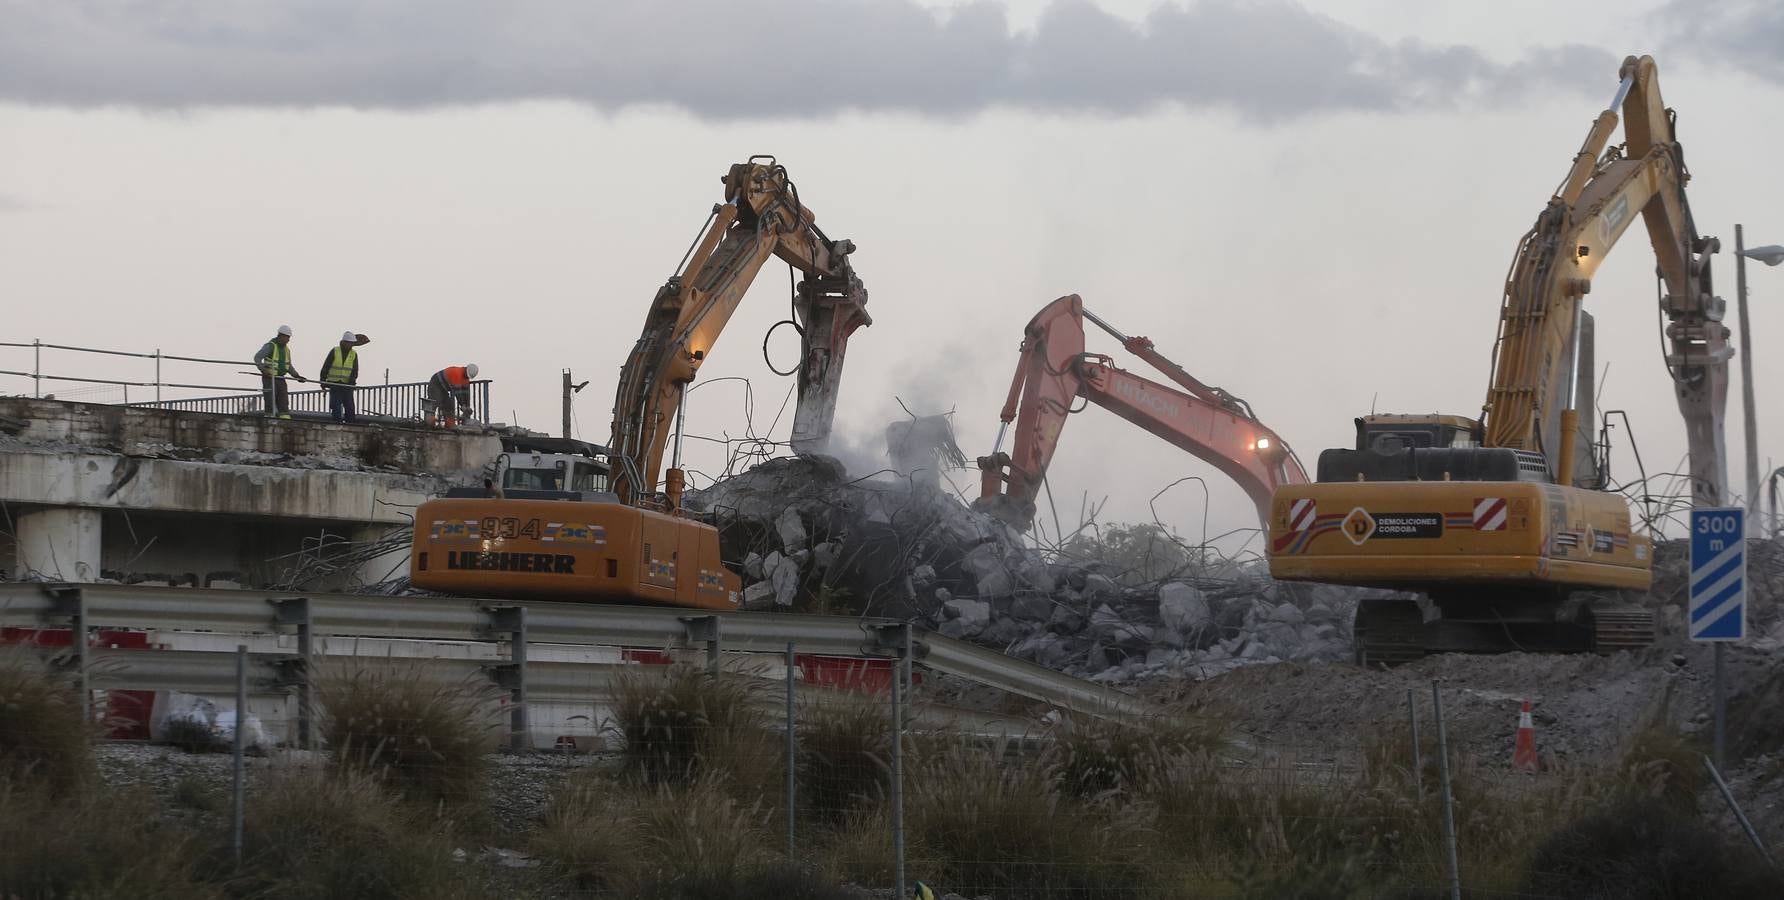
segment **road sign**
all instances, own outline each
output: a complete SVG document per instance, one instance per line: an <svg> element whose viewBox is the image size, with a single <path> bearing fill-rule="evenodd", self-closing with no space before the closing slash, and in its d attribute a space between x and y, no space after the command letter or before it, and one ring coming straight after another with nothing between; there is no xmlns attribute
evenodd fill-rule
<svg viewBox="0 0 1784 900"><path fill-rule="evenodd" d="M1692 640L1711 642L1739 641L1745 637L1746 568L1744 508L1691 509L1690 516L1689 634Z"/></svg>

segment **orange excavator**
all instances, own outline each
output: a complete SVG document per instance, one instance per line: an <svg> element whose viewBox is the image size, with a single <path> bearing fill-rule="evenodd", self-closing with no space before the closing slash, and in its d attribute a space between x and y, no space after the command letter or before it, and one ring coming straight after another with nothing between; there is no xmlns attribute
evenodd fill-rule
<svg viewBox="0 0 1784 900"><path fill-rule="evenodd" d="M1204 383L1158 352L1150 338L1126 335L1084 307L1076 294L1058 298L1040 311L1026 326L1019 364L1001 415L1002 424L992 456L980 457L981 495L974 504L1022 531L1032 526L1037 496L1068 416L1083 409L1075 402L1095 403L1219 469L1242 487L1257 506L1260 519L1267 521L1273 492L1280 485L1306 484L1308 477L1289 445L1257 419L1248 404L1225 390ZM1178 386L1174 389L1115 367L1110 356L1085 352L1085 320L1099 327ZM1016 423L1012 453L1001 451L1010 423Z"/></svg>
<svg viewBox="0 0 1784 900"><path fill-rule="evenodd" d="M655 294L640 337L620 373L610 446L581 448L587 459L570 459L556 446L525 447L503 455L509 466L500 497L469 488L423 504L416 513L410 578L416 587L474 596L630 602L729 610L739 605L740 577L721 563L718 531L712 526L682 513L684 476L680 466L682 405L685 392L754 278L771 257L781 258L806 276L794 290L792 323L802 340L792 444L797 451L820 451L828 440L849 335L871 321L864 308L867 295L849 260L854 242L830 239L818 227L784 168L771 157L757 156L732 167L723 179L725 196L673 275ZM659 491L658 477L672 435L674 452Z"/></svg>

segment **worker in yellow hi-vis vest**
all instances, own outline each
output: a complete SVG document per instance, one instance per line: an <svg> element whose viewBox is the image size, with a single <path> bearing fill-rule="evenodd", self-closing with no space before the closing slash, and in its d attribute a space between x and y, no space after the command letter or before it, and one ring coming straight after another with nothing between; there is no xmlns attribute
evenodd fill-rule
<svg viewBox="0 0 1784 900"><path fill-rule="evenodd" d="M285 378L288 376L302 382L306 380L292 368L289 344L293 332L289 325L280 325L274 338L266 342L254 356L253 361L261 375L266 415L290 420Z"/></svg>
<svg viewBox="0 0 1784 900"><path fill-rule="evenodd" d="M359 365L356 347L369 342L367 336L348 331L342 334L341 342L326 355L318 380L328 389L331 418L337 422L351 424L358 420L354 393L359 371Z"/></svg>

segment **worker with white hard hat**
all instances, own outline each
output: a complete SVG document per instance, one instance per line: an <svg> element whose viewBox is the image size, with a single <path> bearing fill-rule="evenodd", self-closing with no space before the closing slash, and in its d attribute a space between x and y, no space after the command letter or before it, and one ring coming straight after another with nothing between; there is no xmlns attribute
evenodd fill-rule
<svg viewBox="0 0 1784 900"><path fill-rule="evenodd" d="M470 383L477 378L479 370L475 364L466 364L461 366L450 366L435 373L429 380L428 400L429 410L425 420L431 425L437 423L436 414L444 413L445 427L454 427L460 418L460 409L466 419L473 413L470 396Z"/></svg>
<svg viewBox="0 0 1784 900"><path fill-rule="evenodd" d="M274 338L266 342L254 356L253 361L261 375L265 414L286 420L290 419L287 388L285 381L287 376L302 382L307 381L292 368L289 344L292 336L292 328L288 325L280 325Z"/></svg>
<svg viewBox="0 0 1784 900"><path fill-rule="evenodd" d="M343 333L340 343L325 356L318 381L328 388L331 417L337 422L351 424L357 422L357 417L354 393L359 371L356 347L369 342L367 337L349 330Z"/></svg>

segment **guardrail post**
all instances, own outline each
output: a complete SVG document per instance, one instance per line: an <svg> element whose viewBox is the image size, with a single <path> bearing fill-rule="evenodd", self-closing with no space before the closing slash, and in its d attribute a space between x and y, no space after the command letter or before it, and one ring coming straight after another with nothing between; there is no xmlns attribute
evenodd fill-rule
<svg viewBox="0 0 1784 900"><path fill-rule="evenodd" d="M49 589L55 601L55 616L60 617L65 616L70 620L71 648L74 652L74 663L77 669L79 707L82 721L89 723L93 720L89 673L90 651L89 630L90 624L84 592L79 587L60 587Z"/></svg>
<svg viewBox="0 0 1784 900"><path fill-rule="evenodd" d="M486 610L491 616L492 627L495 631L508 633L510 638L510 662L499 669L507 674L507 685L511 691L511 722L510 751L516 753L525 753L530 746L530 728L528 719L527 664L527 645L528 639L525 607L493 607Z"/></svg>
<svg viewBox="0 0 1784 900"><path fill-rule="evenodd" d="M704 642L706 646L706 667L709 674L716 676L719 672L719 658L721 646L721 637L720 620L717 616L701 616L697 617L679 617L685 628L686 641L689 645Z"/></svg>
<svg viewBox="0 0 1784 900"><path fill-rule="evenodd" d="M313 669L314 639L309 598L275 599L275 623L281 625L295 625L297 638L297 658L285 661L288 678L296 682L298 693L298 745L307 750L315 750L317 742L315 717L317 709Z"/></svg>

